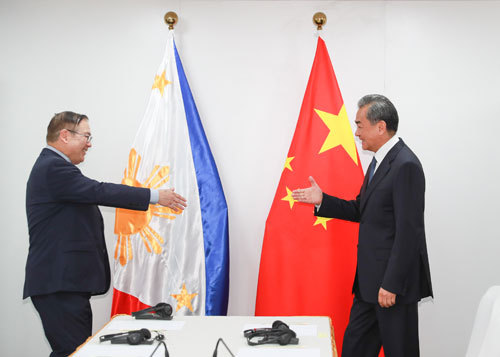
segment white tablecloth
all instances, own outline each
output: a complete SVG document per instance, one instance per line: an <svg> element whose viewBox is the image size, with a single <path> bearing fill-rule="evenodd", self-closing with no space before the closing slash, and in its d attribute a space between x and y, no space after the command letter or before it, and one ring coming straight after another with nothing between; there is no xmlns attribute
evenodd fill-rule
<svg viewBox="0 0 500 357"><path fill-rule="evenodd" d="M135 346L111 344L107 342L100 343L98 338L102 335L146 328L152 331L152 337L156 335L155 331L161 332L165 337L164 341L167 345L170 357L212 356L217 340L221 337L237 357L337 357L337 352L334 344L330 321L329 317L298 317L294 316L280 317L218 316L180 316L168 321L136 320L127 315L117 315L76 351L72 356L77 357L109 357L113 356L130 357L146 357L150 356L157 344ZM281 320L297 333L299 344L286 346L272 345L248 346L246 339L243 335L243 330L251 328L270 327L274 320ZM224 357L231 355L220 342L218 349L218 357ZM160 346L153 356L164 356L164 347Z"/></svg>

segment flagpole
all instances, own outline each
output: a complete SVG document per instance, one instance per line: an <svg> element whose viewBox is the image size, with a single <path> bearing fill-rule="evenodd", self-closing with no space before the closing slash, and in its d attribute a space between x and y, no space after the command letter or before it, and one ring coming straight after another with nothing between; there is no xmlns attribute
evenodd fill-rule
<svg viewBox="0 0 500 357"><path fill-rule="evenodd" d="M325 14L321 12L318 12L313 15L313 23L316 24L318 32L320 30L322 30L322 26L326 24L327 20L327 18Z"/></svg>
<svg viewBox="0 0 500 357"><path fill-rule="evenodd" d="M175 12L169 11L171 12L167 12L164 17L165 22L168 26L170 31L174 29L174 25L178 22L178 16Z"/></svg>

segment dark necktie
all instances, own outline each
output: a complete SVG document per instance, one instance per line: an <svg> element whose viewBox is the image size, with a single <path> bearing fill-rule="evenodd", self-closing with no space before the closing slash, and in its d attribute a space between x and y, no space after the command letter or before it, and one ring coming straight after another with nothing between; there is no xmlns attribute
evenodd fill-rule
<svg viewBox="0 0 500 357"><path fill-rule="evenodd" d="M368 171L368 184L369 184L373 177L375 170L375 169L377 162L374 156L369 166Z"/></svg>

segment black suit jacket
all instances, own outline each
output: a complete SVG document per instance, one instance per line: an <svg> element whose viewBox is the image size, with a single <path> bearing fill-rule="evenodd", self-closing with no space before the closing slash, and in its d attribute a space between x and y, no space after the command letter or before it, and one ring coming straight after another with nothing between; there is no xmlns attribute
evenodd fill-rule
<svg viewBox="0 0 500 357"><path fill-rule="evenodd" d="M29 254L27 260L23 298L62 291L88 292L94 295L105 293L110 286L110 269L104 236L102 215L97 205L101 205L140 210L148 210L150 195L149 189L99 182L85 177L78 168L50 149L44 148L33 167L27 184L26 199L26 207L30 240Z"/></svg>
<svg viewBox="0 0 500 357"><path fill-rule="evenodd" d="M360 223L357 258L357 269L353 290L362 300L373 303L378 303L378 294L380 287L390 292L397 294L396 303L414 303L427 296L432 296L432 289L424 226L424 209L425 179L422 167L417 157L400 139L381 162L369 185L367 175L356 200L347 201L324 194L320 209L314 212L318 216L343 219Z"/></svg>

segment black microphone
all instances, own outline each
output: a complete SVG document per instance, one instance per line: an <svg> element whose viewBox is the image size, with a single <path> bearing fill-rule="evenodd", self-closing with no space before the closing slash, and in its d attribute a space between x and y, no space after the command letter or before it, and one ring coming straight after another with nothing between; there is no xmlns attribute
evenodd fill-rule
<svg viewBox="0 0 500 357"><path fill-rule="evenodd" d="M172 308L169 304L161 302L156 305L152 307L133 312L131 315L136 319L149 319L168 320L172 319Z"/></svg>

